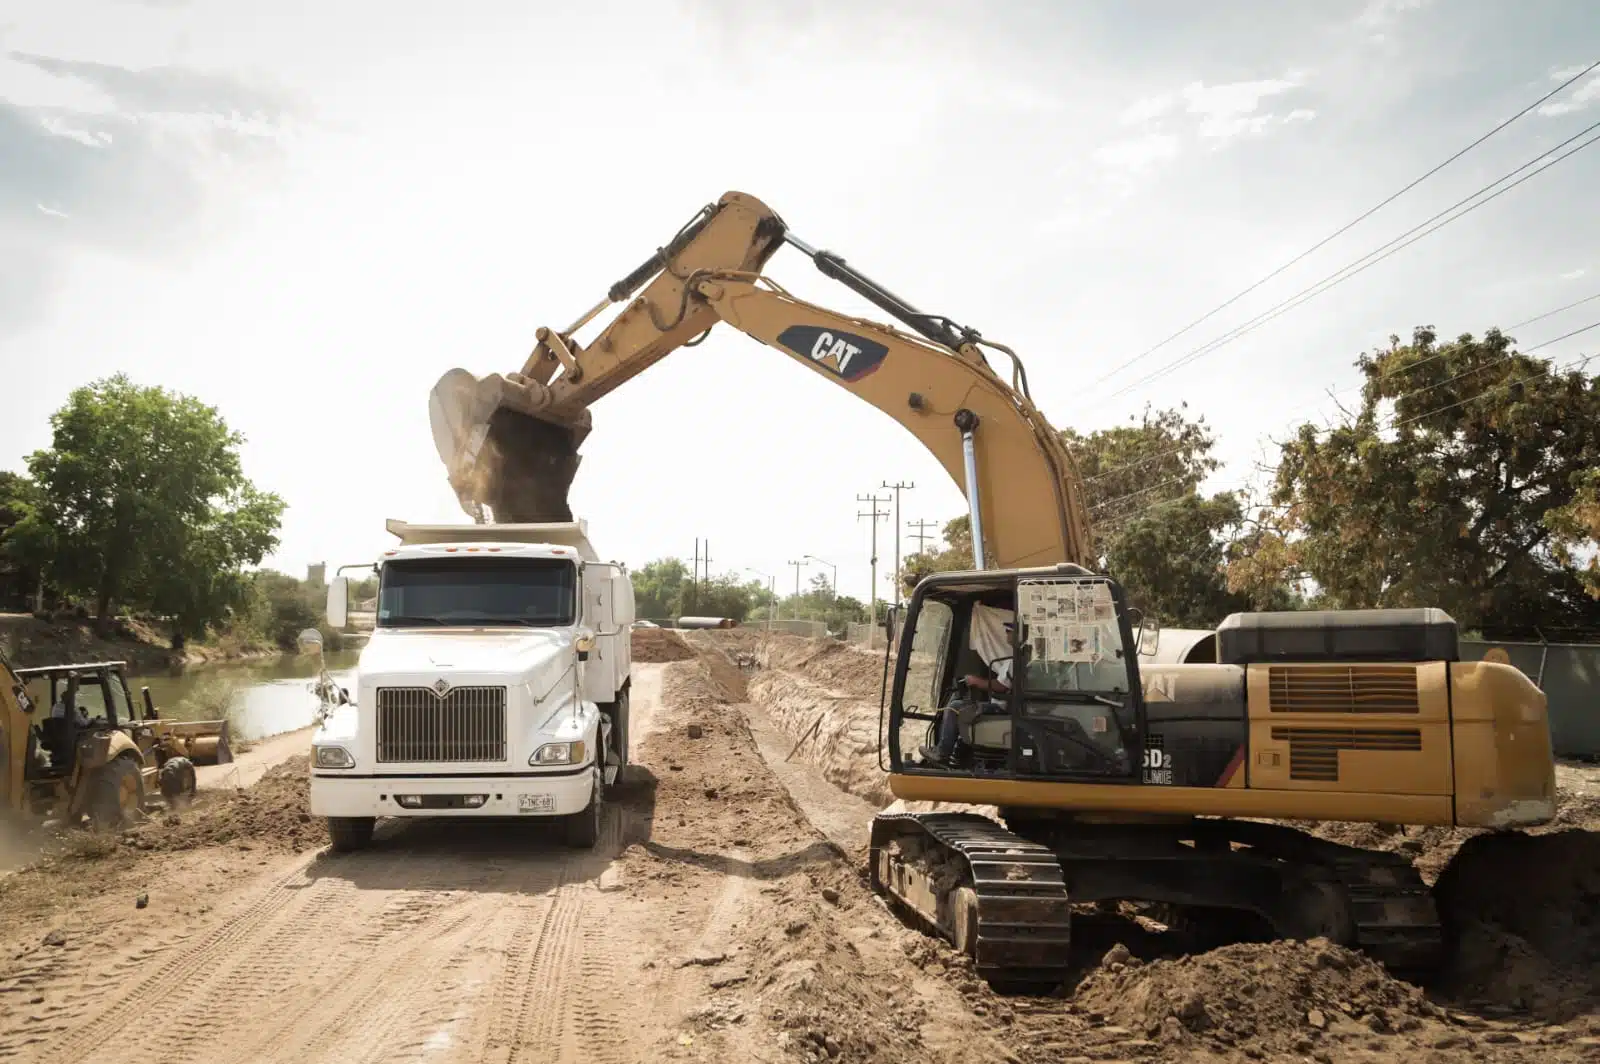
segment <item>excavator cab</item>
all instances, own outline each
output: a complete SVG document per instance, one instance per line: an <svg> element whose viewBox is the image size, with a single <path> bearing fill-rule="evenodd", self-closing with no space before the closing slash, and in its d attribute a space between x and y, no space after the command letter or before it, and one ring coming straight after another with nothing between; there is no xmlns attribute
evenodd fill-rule
<svg viewBox="0 0 1600 1064"><path fill-rule="evenodd" d="M892 772L912 775L954 775L1064 782L1135 783L1143 760L1144 708L1138 669L1137 628L1120 584L1074 564L1046 568L937 574L924 580L913 593L903 628L888 709L888 745Z"/></svg>

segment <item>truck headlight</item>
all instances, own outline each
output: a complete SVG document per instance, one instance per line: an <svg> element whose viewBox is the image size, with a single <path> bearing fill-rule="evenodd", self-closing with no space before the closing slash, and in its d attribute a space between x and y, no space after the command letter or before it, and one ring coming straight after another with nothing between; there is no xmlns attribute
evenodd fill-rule
<svg viewBox="0 0 1600 1064"><path fill-rule="evenodd" d="M582 740L570 742L550 743L539 747L529 759L529 766L540 766L578 764L583 761L585 753L585 745Z"/></svg>
<svg viewBox="0 0 1600 1064"><path fill-rule="evenodd" d="M314 762L316 767L327 769L346 769L354 767L356 761L346 748L336 745L316 745L314 749Z"/></svg>

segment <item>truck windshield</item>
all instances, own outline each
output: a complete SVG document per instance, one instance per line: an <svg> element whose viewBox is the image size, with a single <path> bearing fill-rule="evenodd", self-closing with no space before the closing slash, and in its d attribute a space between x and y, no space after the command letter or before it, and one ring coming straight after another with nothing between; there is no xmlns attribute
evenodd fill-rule
<svg viewBox="0 0 1600 1064"><path fill-rule="evenodd" d="M536 558L479 558L442 560L408 560L386 563L382 569L376 624L382 628L427 625L458 626L504 625L559 626L574 622L576 570L572 562Z"/></svg>

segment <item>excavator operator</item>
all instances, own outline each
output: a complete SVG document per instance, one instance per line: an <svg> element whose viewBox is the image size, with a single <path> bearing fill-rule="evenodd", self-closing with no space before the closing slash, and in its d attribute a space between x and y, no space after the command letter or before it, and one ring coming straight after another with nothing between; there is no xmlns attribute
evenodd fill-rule
<svg viewBox="0 0 1600 1064"><path fill-rule="evenodd" d="M923 748L925 759L949 763L953 757L962 734L985 712L1005 714L1009 711L1000 699L981 696L1009 694L1012 676L1014 615L1011 611L974 603L969 622L969 644L987 665L988 677L970 673L963 677L965 692L958 691L940 715L938 744L936 749Z"/></svg>

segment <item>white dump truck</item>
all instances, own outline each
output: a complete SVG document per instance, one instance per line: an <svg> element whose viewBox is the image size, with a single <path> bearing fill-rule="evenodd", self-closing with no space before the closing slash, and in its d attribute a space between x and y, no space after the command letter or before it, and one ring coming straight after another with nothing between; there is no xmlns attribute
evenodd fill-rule
<svg viewBox="0 0 1600 1064"><path fill-rule="evenodd" d="M356 850L369 843L378 816L558 817L569 845L592 848L600 831L604 790L627 763L633 591L624 566L601 560L587 538L586 523L422 525L390 520L386 528L400 540L374 566L380 584L373 632L359 659L354 690L342 693L314 732L310 788L311 813L326 818L335 850ZM328 623L343 628L348 607L347 577L337 575L328 588Z"/></svg>

